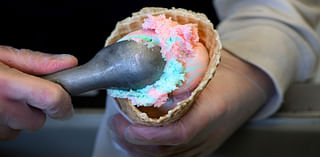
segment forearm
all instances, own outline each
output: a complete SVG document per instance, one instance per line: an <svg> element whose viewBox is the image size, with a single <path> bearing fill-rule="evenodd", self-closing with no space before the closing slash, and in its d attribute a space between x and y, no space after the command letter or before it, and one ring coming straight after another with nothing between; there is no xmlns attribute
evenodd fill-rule
<svg viewBox="0 0 320 157"><path fill-rule="evenodd" d="M320 50L318 36L314 30L316 24L315 20L320 18L320 3L318 2L311 6L306 5L307 1L284 1L270 0L266 1L258 0L243 0L239 1L231 0L215 0L215 7L222 21L218 28L224 48L241 58L256 66L268 74L274 83L276 91L274 95L260 113L257 118L263 118L275 112L279 107L282 100L283 94L290 84L297 81L304 81L312 76L317 60L317 54ZM308 16L302 15L302 13L307 13Z"/></svg>

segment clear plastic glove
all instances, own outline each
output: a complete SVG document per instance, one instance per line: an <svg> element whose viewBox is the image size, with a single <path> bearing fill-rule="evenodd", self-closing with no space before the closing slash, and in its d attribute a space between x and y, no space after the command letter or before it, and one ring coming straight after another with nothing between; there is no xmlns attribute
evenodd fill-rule
<svg viewBox="0 0 320 157"><path fill-rule="evenodd" d="M213 79L208 85L195 102L189 112L185 115L177 122L163 127L152 127L130 124L124 117L119 114L112 117L109 124L114 133L113 139L123 148L128 151L130 155L139 157L166 156L170 157L175 156L187 157L192 156L204 156L210 154L222 144L227 138L256 112L266 101L272 95L273 89L272 82L266 74L257 68L243 61L224 50L222 54L222 60Z"/></svg>
<svg viewBox="0 0 320 157"><path fill-rule="evenodd" d="M0 140L9 140L18 136L20 130L28 130L32 131L40 129L44 124L47 115L52 118L61 119L65 119L71 117L73 113L70 95L59 85L35 76L39 75L43 75L51 73L75 66L77 65L77 59L70 55L51 55L39 52L35 52L25 49L18 50L11 47L0 46Z"/></svg>

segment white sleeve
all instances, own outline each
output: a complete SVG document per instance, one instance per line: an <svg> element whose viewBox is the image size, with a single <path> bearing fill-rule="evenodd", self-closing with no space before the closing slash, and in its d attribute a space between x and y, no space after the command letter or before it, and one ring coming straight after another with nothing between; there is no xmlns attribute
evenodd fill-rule
<svg viewBox="0 0 320 157"><path fill-rule="evenodd" d="M304 81L311 78L315 70L317 64L320 51L320 42L319 37L315 30L318 23L320 23L320 0L214 0L214 5L221 22L218 27L223 47L243 59L256 66L268 74L274 83L276 91L274 95L255 116L255 119L261 119L270 116L278 110L283 100L284 93L290 84L296 82Z"/></svg>

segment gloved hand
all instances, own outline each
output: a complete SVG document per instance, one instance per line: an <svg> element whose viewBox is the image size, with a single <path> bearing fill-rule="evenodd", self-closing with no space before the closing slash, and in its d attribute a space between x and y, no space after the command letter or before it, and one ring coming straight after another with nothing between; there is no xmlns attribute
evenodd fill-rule
<svg viewBox="0 0 320 157"><path fill-rule="evenodd" d="M161 127L153 127L131 124L120 114L115 115L110 121L110 127L114 133L113 139L123 148L128 151L130 155L142 157L145 156L149 157L156 156L169 156L167 157L178 156L185 157L204 156L209 154L219 147L227 138L256 112L267 100L273 93L273 85L269 77L262 71L250 64L243 61L225 50L222 53L222 60L213 79L199 96L188 113L175 123Z"/></svg>
<svg viewBox="0 0 320 157"><path fill-rule="evenodd" d="M75 66L77 65L77 60L75 57L68 55L51 55L43 53L30 51L25 49L18 50L11 47L0 46L0 140L7 140L12 139L18 136L20 130L30 130L32 131L40 129L44 124L47 115L52 118L61 119L72 117L73 111L70 95L59 85L43 79L37 76L51 73Z"/></svg>

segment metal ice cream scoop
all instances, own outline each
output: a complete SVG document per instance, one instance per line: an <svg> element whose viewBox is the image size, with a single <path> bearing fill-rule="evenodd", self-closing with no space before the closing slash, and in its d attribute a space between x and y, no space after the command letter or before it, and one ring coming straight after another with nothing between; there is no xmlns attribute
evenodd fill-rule
<svg viewBox="0 0 320 157"><path fill-rule="evenodd" d="M65 88L71 95L75 95L92 90L104 88L122 89L126 90L131 89L137 89L142 88L149 84L151 84L158 80L163 72L165 63L160 52L160 47L155 45L151 46L148 46L142 43L138 43L134 41L123 41L108 46L99 51L89 62L83 65L69 69L45 76L43 78L59 84Z"/></svg>

